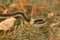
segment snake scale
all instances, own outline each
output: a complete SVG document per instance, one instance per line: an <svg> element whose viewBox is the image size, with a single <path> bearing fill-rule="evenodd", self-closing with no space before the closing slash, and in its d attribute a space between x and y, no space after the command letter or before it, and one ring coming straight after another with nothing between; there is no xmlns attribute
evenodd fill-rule
<svg viewBox="0 0 60 40"><path fill-rule="evenodd" d="M10 17L15 17L16 19L18 15L18 18L20 16L21 18L21 16L28 22L32 21L31 20L25 13L21 12L14 12L12 13L4 14L0 14L0 21L2 19L6 19ZM38 19L34 20L34 23L42 24L46 22L47 21L45 21L42 19Z"/></svg>

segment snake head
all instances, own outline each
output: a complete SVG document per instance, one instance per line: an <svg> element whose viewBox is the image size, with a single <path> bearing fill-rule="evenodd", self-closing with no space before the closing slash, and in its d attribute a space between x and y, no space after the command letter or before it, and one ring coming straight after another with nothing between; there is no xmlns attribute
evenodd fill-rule
<svg viewBox="0 0 60 40"><path fill-rule="evenodd" d="M46 20L42 19L36 19L34 22L34 24L42 24L46 22Z"/></svg>

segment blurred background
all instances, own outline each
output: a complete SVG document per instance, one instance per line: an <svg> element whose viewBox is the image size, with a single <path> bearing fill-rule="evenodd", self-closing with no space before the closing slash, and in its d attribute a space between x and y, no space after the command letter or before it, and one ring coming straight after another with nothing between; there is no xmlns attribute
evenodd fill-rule
<svg viewBox="0 0 60 40"><path fill-rule="evenodd" d="M25 24L24 24L24 21L22 19L17 19L13 27L15 28L14 32L11 32L11 31L0 31L0 40L60 40L60 0L27 0L29 4L30 3L31 4L31 7L28 7L26 6L26 7L24 7L27 10L28 16L32 10L33 9L39 6L41 6L41 7L45 7L46 9L45 10L40 10L36 12L36 14L32 17L36 19L38 18L44 18L46 20L47 23L44 24L33 24L33 25L30 25L30 30L26 30ZM20 2L21 0L0 0L0 6L2 6L3 9L5 10L6 9L8 8L9 9L9 5L14 4L15 3L17 6L19 3L18 2ZM19 10L14 10L13 12L16 12L16 11L22 11L19 9ZM11 10L9 12L12 12ZM29 13L28 11L30 11ZM2 13L1 11L0 13ZM31 7L33 7L31 8ZM29 10L29 9L31 9ZM17 3L17 4L16 3ZM23 4L22 4L23 5Z"/></svg>

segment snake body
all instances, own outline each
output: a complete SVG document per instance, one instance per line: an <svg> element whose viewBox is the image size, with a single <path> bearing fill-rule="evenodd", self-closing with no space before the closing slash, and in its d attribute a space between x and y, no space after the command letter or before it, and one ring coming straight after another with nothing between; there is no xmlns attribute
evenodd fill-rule
<svg viewBox="0 0 60 40"><path fill-rule="evenodd" d="M30 20L26 14L22 12L14 12L14 13L2 14L0 14L0 19L5 19L11 17L15 17L16 18L18 16L23 17L26 21L30 21Z"/></svg>
<svg viewBox="0 0 60 40"><path fill-rule="evenodd" d="M21 18L21 16L28 22L30 22L30 19L25 13L21 12L14 12L14 13L2 14L0 14L0 21L2 19L6 19L10 17L15 17L16 19L17 15L19 17L20 16ZM33 22L36 23L41 24L46 22L42 19L38 19Z"/></svg>

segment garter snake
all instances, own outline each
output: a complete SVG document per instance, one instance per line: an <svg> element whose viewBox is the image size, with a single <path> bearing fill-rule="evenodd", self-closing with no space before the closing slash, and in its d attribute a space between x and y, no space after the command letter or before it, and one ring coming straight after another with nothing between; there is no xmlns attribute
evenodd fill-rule
<svg viewBox="0 0 60 40"><path fill-rule="evenodd" d="M2 19L6 19L10 17L15 17L16 19L18 15L18 18L20 16L21 18L21 16L28 22L30 22L30 18L25 14L27 13L19 12L15 12L11 13L5 14L0 14L0 21ZM46 22L42 19L37 19L33 22L40 24L44 23Z"/></svg>

